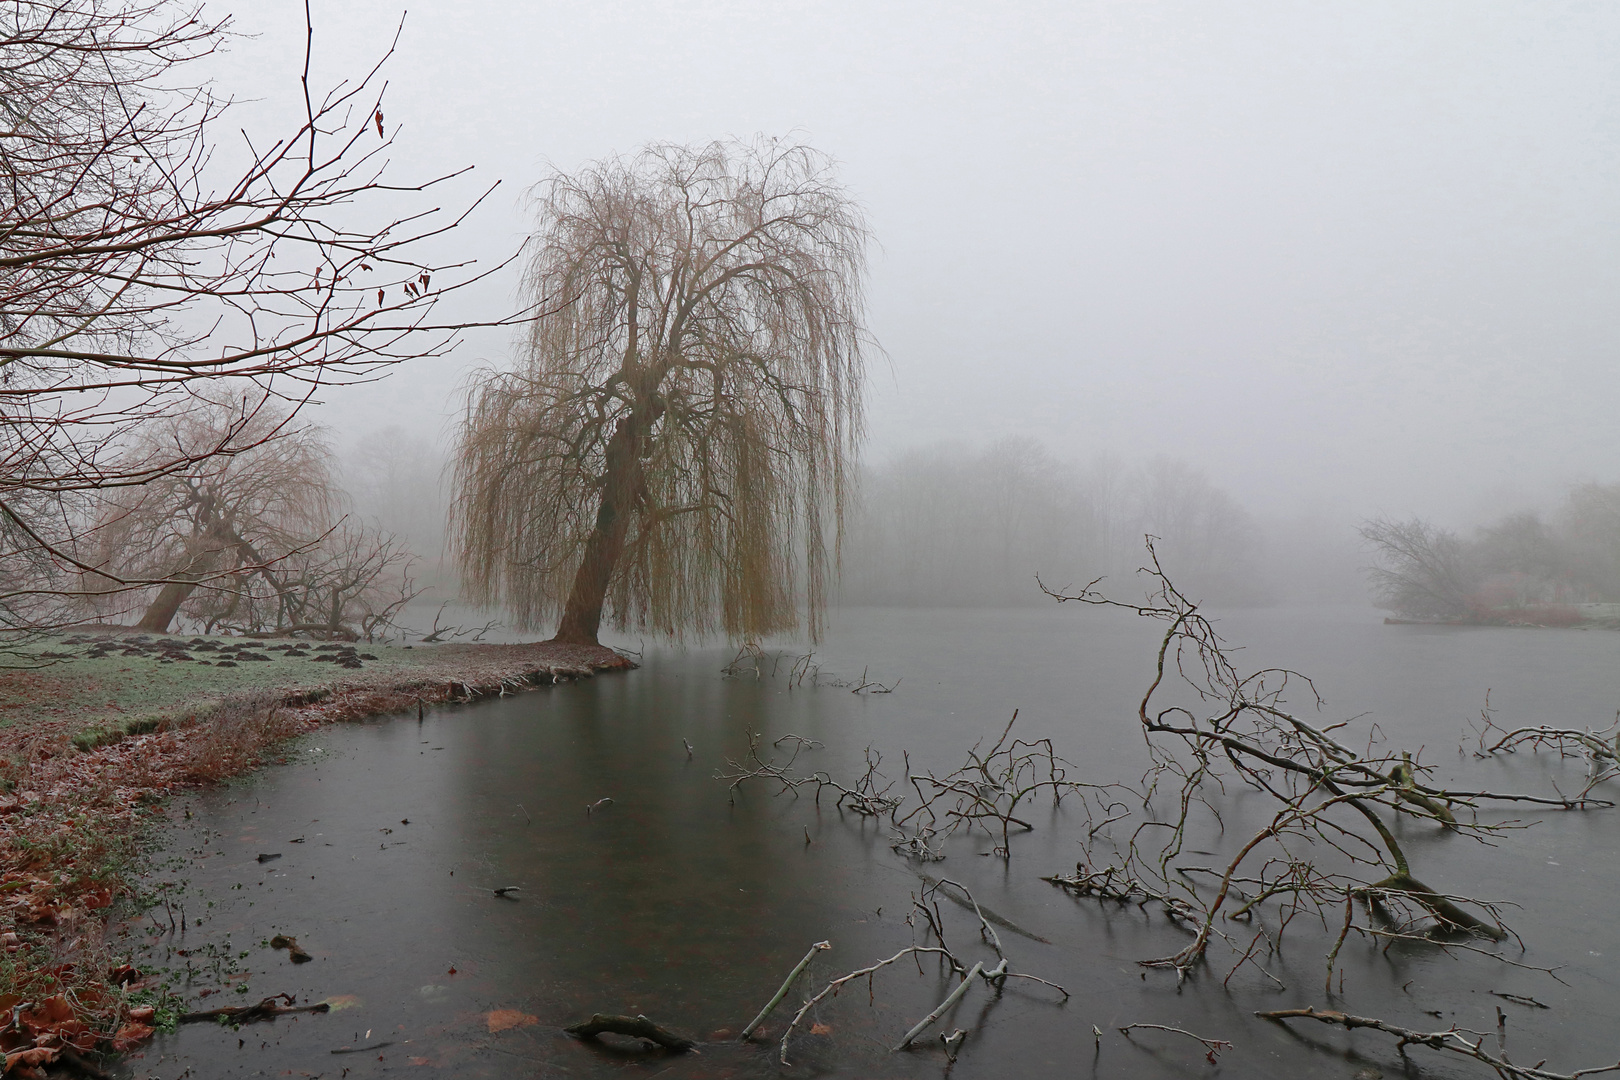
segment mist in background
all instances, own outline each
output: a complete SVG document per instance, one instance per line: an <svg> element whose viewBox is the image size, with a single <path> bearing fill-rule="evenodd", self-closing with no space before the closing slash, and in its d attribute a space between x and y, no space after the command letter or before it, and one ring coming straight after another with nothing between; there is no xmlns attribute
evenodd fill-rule
<svg viewBox="0 0 1620 1080"><path fill-rule="evenodd" d="M1366 601L1356 529L1367 518L1423 516L1465 532L1519 508L1551 513L1578 484L1620 480L1620 304L1620 66L1620 6L1551 2L853 4L608 3L590 5L442 3L412 7L389 70L388 126L399 131L391 179L423 178L466 163L477 168L441 191L444 206L502 183L445 248L491 266L516 251L529 227L521 192L548 172L662 139L692 143L730 134L792 133L837 156L874 229L869 318L884 352L872 365L866 505L852 525L844 595L912 602L949 592L962 603L1025 602L1036 569L1058 584L1132 565L1126 550L1144 528L1192 530L1165 536L1167 559L1193 590L1225 602ZM346 447L396 427L438 467L469 371L506 360L505 334L472 334L452 359L407 365L376 385L323 389L313 414ZM236 4L242 38L217 67L247 129L296 107L302 4ZM396 2L316 3L316 80L362 70L386 49L401 13ZM350 469L379 503L411 509L411 539L432 545L428 499L402 496L406 458L362 457ZM457 302L469 318L509 311L517 294L516 265Z"/></svg>
<svg viewBox="0 0 1620 1080"><path fill-rule="evenodd" d="M945 445L904 455L885 467L869 470L844 557L844 599L876 604L1013 605L1048 602L1039 585L1059 590L1077 588L1101 575L1117 575L1143 563L1145 533L1171 538L1161 555L1219 603L1261 600L1267 592L1253 557L1259 530L1251 516L1198 472L1167 458L1133 466L1116 457L1101 457L1081 467L1061 462L1032 439L1007 439L976 453Z"/></svg>

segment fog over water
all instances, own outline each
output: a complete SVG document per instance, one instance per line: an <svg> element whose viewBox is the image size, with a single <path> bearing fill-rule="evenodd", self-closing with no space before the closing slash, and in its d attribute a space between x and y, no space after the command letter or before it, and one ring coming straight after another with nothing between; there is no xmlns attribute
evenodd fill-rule
<svg viewBox="0 0 1620 1080"><path fill-rule="evenodd" d="M335 1014L282 1023L258 1048L226 1026L184 1025L121 1075L381 1074L407 1061L455 1075L653 1076L653 1059L565 1039L561 1025L601 1009L648 1012L704 1042L666 1076L784 1077L773 1052L734 1033L812 940L837 940L815 981L923 938L907 915L930 866L1006 914L1020 959L1078 989L1069 1006L1030 993L947 1017L974 1030L958 1072L931 1031L926 1053L891 1054L892 1039L941 1000L940 973L833 1003L798 1035L806 1075L1044 1076L1276 1076L1482 1075L1467 1062L1408 1068L1388 1039L1259 1023L1254 1009L1317 1002L1421 1024L1464 1024L1561 1068L1614 1059L1615 809L1586 801L1617 783L1620 624L1620 4L1480 0L875 2L426 2L313 0L315 92L368 71L398 36L384 105L393 185L473 169L419 194L380 195L389 213L477 210L429 245L432 259L491 270L436 315L500 321L518 307L531 184L652 143L780 136L830 154L869 222L867 426L823 637L769 637L821 583L811 490L836 454L770 487L745 437L709 458L637 463L634 424L681 414L652 392L615 434L602 471L562 495L554 458L514 479L524 443L490 438L480 474L488 497L486 561L549 599L559 547L520 542L597 523L571 603L578 626L637 657L638 669L538 687L440 706L317 730L277 767L194 797L170 834L171 872L213 903L185 942L157 926L146 965L187 965L202 941L245 962L235 993L333 997ZM421 658L445 642L533 640L553 632L467 601L446 547L456 426L478 374L512 365L512 330L472 329L448 356L407 361L366 384L321 387L301 418L323 426L354 515L397 534L422 558L395 627ZM221 0L242 36L205 64L257 145L302 121L303 3ZM638 602L673 628L720 594L761 614L724 622L740 640L672 640L611 624ZM624 511L744 522L720 540L674 529L633 566L608 534ZM1117 601L1156 587L1169 610L1107 610L1048 599L1101 576ZM1176 956L1213 879L1221 966ZM1208 1041L1137 1044L1114 1029L1137 1020L1235 1040L1223 1062ZM1160 578L1133 576L1151 534L1170 578L1215 620L1203 625ZM271 934L299 934L320 964L273 952ZM1189 824L1148 850L1180 790ZM1456 913L1451 901L1506 918L1520 938ZM922 769L940 770L957 805L924 794ZM1513 739L1508 729L1546 723L1593 730ZM1026 797L1043 748L1052 803ZM1166 625L1201 636L1179 656L1157 636ZM1300 924L1285 956L1265 909ZM1155 858L1168 893L1127 881ZM1211 739L1170 726L1213 714ZM1234 882L1254 899L1219 915ZM739 387L715 364L714 398Z"/></svg>
<svg viewBox="0 0 1620 1080"><path fill-rule="evenodd" d="M439 196L450 207L497 178L503 185L443 250L492 263L516 248L527 226L521 191L546 173L661 139L689 142L760 132L801 137L842 160L842 177L866 207L876 239L870 282L870 326L888 356L872 364L869 459L880 470L943 442L976 454L1008 437L1037 439L1053 459L1081 468L1101 455L1186 462L1265 522L1314 522L1340 544L1362 517L1420 513L1465 527L1517 506L1549 506L1576 482L1616 480L1616 210L1619 8L1573 3L1358 3L806 4L425 4L411 9L389 70L388 125L396 126L395 181L473 164L477 175ZM473 335L451 359L404 366L380 384L327 392L316 416L347 441L393 424L442 443L468 371L507 356L501 332ZM236 122L267 131L295 100L302 5L237 4L241 39L216 68L221 89L245 100ZM315 4L317 81L359 72L386 46L400 13L397 3ZM457 303L467 318L493 317L513 305L517 272L509 269Z"/></svg>

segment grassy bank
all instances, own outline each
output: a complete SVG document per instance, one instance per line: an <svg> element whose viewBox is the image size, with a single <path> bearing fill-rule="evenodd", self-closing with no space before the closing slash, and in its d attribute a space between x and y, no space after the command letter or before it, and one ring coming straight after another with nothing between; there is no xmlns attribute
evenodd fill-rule
<svg viewBox="0 0 1620 1080"><path fill-rule="evenodd" d="M133 910L132 879L143 825L168 793L240 774L271 758L278 743L324 724L526 689L633 665L610 649L550 644L402 646L351 645L85 631L65 634L12 650L0 675L0 1025L0 1051L6 1052L7 1075L27 1076L97 1050L118 1050L137 1044L161 1020L147 975L128 966L109 942L108 926Z"/></svg>

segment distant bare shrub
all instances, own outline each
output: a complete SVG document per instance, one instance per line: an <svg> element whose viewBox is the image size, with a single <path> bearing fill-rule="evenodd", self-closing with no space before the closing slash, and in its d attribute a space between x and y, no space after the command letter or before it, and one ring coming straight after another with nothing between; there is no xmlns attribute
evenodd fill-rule
<svg viewBox="0 0 1620 1080"><path fill-rule="evenodd" d="M1590 621L1595 615L1575 605L1620 601L1620 485L1592 484L1572 488L1559 512L1550 521L1529 510L1508 514L1478 530L1471 541L1419 519L1399 523L1381 519L1365 524L1360 531L1379 561L1369 572L1379 604L1412 618L1515 624L1564 625Z"/></svg>
<svg viewBox="0 0 1620 1080"><path fill-rule="evenodd" d="M1473 613L1482 577L1476 560L1456 534L1418 519L1402 522L1379 519L1364 524L1359 533L1372 548L1379 562L1368 570L1377 600L1386 608L1414 618L1460 619Z"/></svg>

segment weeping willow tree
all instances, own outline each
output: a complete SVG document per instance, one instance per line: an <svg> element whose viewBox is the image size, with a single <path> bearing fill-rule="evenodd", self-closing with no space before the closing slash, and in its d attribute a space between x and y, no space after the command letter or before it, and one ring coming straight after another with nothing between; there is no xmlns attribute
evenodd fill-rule
<svg viewBox="0 0 1620 1080"><path fill-rule="evenodd" d="M453 533L465 587L478 602L503 605L528 629L559 618L555 641L595 644L605 610L616 623L675 637L691 632L752 638L797 627L802 609L814 638L837 564L855 449L862 431L864 219L824 156L803 145L763 141L690 147L662 144L550 178L536 190L539 228L524 287L559 307L528 332L515 370L484 372L473 383L459 437Z"/></svg>

